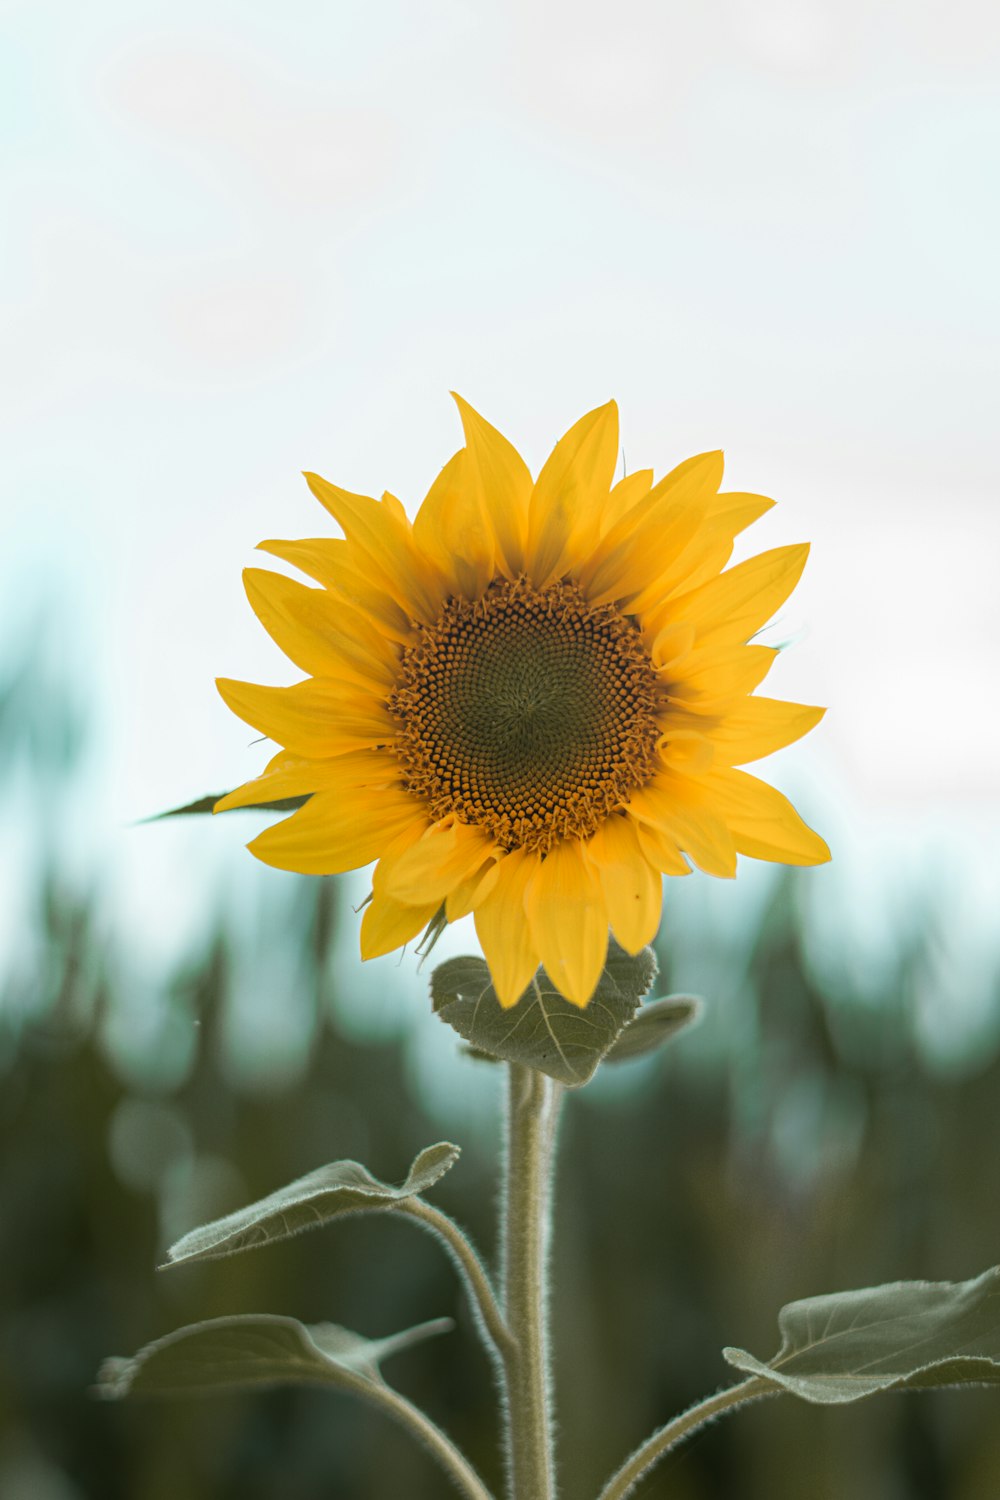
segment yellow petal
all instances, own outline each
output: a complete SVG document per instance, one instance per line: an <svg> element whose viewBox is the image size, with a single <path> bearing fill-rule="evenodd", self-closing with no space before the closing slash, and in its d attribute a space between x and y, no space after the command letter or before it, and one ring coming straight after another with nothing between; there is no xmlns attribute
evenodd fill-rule
<svg viewBox="0 0 1000 1500"><path fill-rule="evenodd" d="M696 650L660 671L661 680L671 701L692 713L716 715L727 712L737 699L753 691L763 680L778 654L776 648L750 644L716 650Z"/></svg>
<svg viewBox="0 0 1000 1500"><path fill-rule="evenodd" d="M322 758L361 748L373 748L394 742L397 729L384 704L374 695L325 679L312 679L287 687L271 687L221 678L216 680L219 692L232 711L267 737L302 756Z"/></svg>
<svg viewBox="0 0 1000 1500"><path fill-rule="evenodd" d="M344 678L374 688L392 686L399 665L394 648L365 619L326 590L310 588L270 570L246 568L242 577L252 608L278 646L298 667L314 676Z"/></svg>
<svg viewBox="0 0 1000 1500"><path fill-rule="evenodd" d="M601 513L599 531L601 537L605 536L615 524L649 494L654 481L654 470L639 470L625 476L613 486Z"/></svg>
<svg viewBox="0 0 1000 1500"><path fill-rule="evenodd" d="M412 533L412 528L404 506L401 500L389 491L383 491L381 498L381 503L385 511L390 515L394 524L408 534Z"/></svg>
<svg viewBox="0 0 1000 1500"><path fill-rule="evenodd" d="M360 932L361 957L367 960L390 952L410 941L421 933L439 909L439 902L416 906L400 903L382 892L374 892L363 913Z"/></svg>
<svg viewBox="0 0 1000 1500"><path fill-rule="evenodd" d="M540 866L541 855L522 849L515 850L500 859L496 884L475 911L475 926L500 1004L505 1008L516 1005L542 961L531 936L525 905L527 888Z"/></svg>
<svg viewBox="0 0 1000 1500"><path fill-rule="evenodd" d="M743 492L719 492L708 506L708 519L725 522L727 528L734 537L774 507L774 500L765 496Z"/></svg>
<svg viewBox="0 0 1000 1500"><path fill-rule="evenodd" d="M592 605L647 593L652 588L657 601L665 588L659 581L705 524L706 504L721 482L723 459L721 452L710 452L685 461L662 480L610 530L580 569L580 577Z"/></svg>
<svg viewBox="0 0 1000 1500"><path fill-rule="evenodd" d="M379 630L398 642L407 643L412 635L412 629L408 615L385 590L379 587L359 569L355 550L344 538L316 538L297 541L270 539L257 544L259 549L290 563L334 592L339 598L377 623Z"/></svg>
<svg viewBox="0 0 1000 1500"><path fill-rule="evenodd" d="M668 875L679 877L689 875L692 871L681 854L676 842L662 828L636 821L633 824L643 854L652 867Z"/></svg>
<svg viewBox="0 0 1000 1500"><path fill-rule="evenodd" d="M397 836L410 822L422 816L420 805L407 793L390 789L369 792L348 804L339 792L319 792L288 818L267 829L247 846L258 859L277 868L309 874L335 874L367 865L377 858L389 841Z"/></svg>
<svg viewBox="0 0 1000 1500"><path fill-rule="evenodd" d="M616 464L618 449L618 410L613 401L583 416L559 441L540 472L531 494L525 566L531 582L540 589L566 572L571 556L571 543L577 524L587 525L595 512L599 513L607 499Z"/></svg>
<svg viewBox="0 0 1000 1500"><path fill-rule="evenodd" d="M342 538L323 537L294 540L268 539L258 543L257 548L290 563L308 576L327 587L336 587L339 572L342 568L350 545Z"/></svg>
<svg viewBox="0 0 1000 1500"><path fill-rule="evenodd" d="M706 873L723 878L732 878L736 871L736 850L731 832L718 814L710 808L699 804L703 799L693 800L688 782L675 772L665 770L631 796L627 809L631 817L662 831Z"/></svg>
<svg viewBox="0 0 1000 1500"><path fill-rule="evenodd" d="M388 894L388 885L398 861L424 834L431 825L432 821L425 806L421 805L421 817L405 827L383 850L372 874L372 891Z"/></svg>
<svg viewBox="0 0 1000 1500"><path fill-rule="evenodd" d="M640 543L636 557L640 560L645 556L645 567L639 567L633 574L641 583L628 600L629 612L644 615L657 610L675 594L689 592L719 575L730 559L736 536L775 504L768 497L739 493L713 493L722 476L722 454L715 452L687 462L681 469L689 490L700 474L704 481L697 527L692 532L689 524L687 540L681 533L673 545L658 544L647 548Z"/></svg>
<svg viewBox="0 0 1000 1500"><path fill-rule="evenodd" d="M774 502L767 497L741 492L723 492L706 498L703 522L694 536L675 554L642 591L629 600L629 611L646 616L647 629L677 617L668 604L674 595L691 593L719 575L729 561L737 535L773 507Z"/></svg>
<svg viewBox="0 0 1000 1500"><path fill-rule="evenodd" d="M397 900L419 904L429 901L441 902L457 886L478 871L489 856L498 851L495 841L487 831L477 826L460 822L452 816L429 827L423 837L400 857L386 883L386 891Z"/></svg>
<svg viewBox="0 0 1000 1500"><path fill-rule="evenodd" d="M218 812L329 790L339 790L347 796L355 788L399 784L401 767L390 751L356 751L332 758L308 758L281 751L270 761L262 774L216 801L213 811Z"/></svg>
<svg viewBox="0 0 1000 1500"><path fill-rule="evenodd" d="M591 557L602 539L625 514L634 511L650 492L653 480L653 470L644 470L625 476L614 485L605 499L587 512L578 512L574 522L571 546L573 558L581 560L582 566Z"/></svg>
<svg viewBox="0 0 1000 1500"><path fill-rule="evenodd" d="M809 552L809 544L799 544L770 550L739 564L693 591L677 596L671 601L670 618L690 621L697 628L699 645L723 645L746 641L767 622L786 599L799 579Z"/></svg>
<svg viewBox="0 0 1000 1500"><path fill-rule="evenodd" d="M499 563L510 579L516 578L523 568L532 482L530 471L513 445L456 393L452 392L462 420L471 470L478 479L483 501L497 546Z"/></svg>
<svg viewBox="0 0 1000 1500"><path fill-rule="evenodd" d="M483 502L478 476L471 474L467 452L460 449L444 467L434 482L421 506L414 523L414 539L444 576L452 578L457 586L454 591L472 600L480 597L494 573L495 551L493 532Z"/></svg>
<svg viewBox="0 0 1000 1500"><path fill-rule="evenodd" d="M659 668L675 667L691 652L695 639L694 625L684 622L666 626L654 636L650 649L650 655L655 666Z"/></svg>
<svg viewBox="0 0 1000 1500"><path fill-rule="evenodd" d="M270 760L261 774L219 798L212 807L213 814L229 810L255 806L265 802L280 800L287 797L310 794L319 788L311 784L303 785L301 768L325 765L330 762L302 758L281 750ZM309 773L308 780L312 783L313 775Z"/></svg>
<svg viewBox="0 0 1000 1500"><path fill-rule="evenodd" d="M719 575L730 560L733 549L733 537L706 529L697 534L665 571L656 578L655 583L629 600L629 610L642 615L659 609L676 594L689 592Z"/></svg>
<svg viewBox="0 0 1000 1500"><path fill-rule="evenodd" d="M658 743L658 750L661 763L667 768L693 774L708 770L717 761L711 736L711 725L703 718L691 717L689 722L679 716L668 714L663 717L663 732ZM700 728L689 727L700 723Z"/></svg>
<svg viewBox="0 0 1000 1500"><path fill-rule="evenodd" d="M748 697L740 702L708 731L713 745L717 764L735 766L764 757L804 736L822 719L826 709L766 698Z"/></svg>
<svg viewBox="0 0 1000 1500"><path fill-rule="evenodd" d="M729 531L725 523L701 517L698 528L685 544L674 552L647 585L630 597L628 607L630 611L645 616L663 609L667 601L679 594L686 594L719 575L729 561L733 550L735 533Z"/></svg>
<svg viewBox="0 0 1000 1500"><path fill-rule="evenodd" d="M400 505L353 493L331 484L317 475L306 472L305 477L312 492L341 525L347 539L363 558L369 575L407 614L428 623L437 618L442 600L442 582L439 574L415 545L410 525Z"/></svg>
<svg viewBox="0 0 1000 1500"><path fill-rule="evenodd" d="M792 865L814 865L830 860L830 851L824 840L806 825L788 799L774 788L746 772L728 769L711 772L702 779L707 793L731 829L737 851L758 859Z"/></svg>
<svg viewBox="0 0 1000 1500"><path fill-rule="evenodd" d="M497 882L500 866L495 857L500 851L494 851L494 855L471 875L452 888L445 901L446 917L449 922L454 922L474 911L491 893Z"/></svg>
<svg viewBox="0 0 1000 1500"><path fill-rule="evenodd" d="M597 870L612 930L619 943L630 953L636 954L653 939L659 923L662 900L662 877L650 865L640 845L635 825L626 815L616 814L610 817L584 845L585 856Z"/></svg>
<svg viewBox="0 0 1000 1500"><path fill-rule="evenodd" d="M608 913L598 877L584 857L580 841L566 840L554 845L540 864L526 892L526 907L532 939L552 983L570 1002L585 1008L592 996L607 957Z"/></svg>

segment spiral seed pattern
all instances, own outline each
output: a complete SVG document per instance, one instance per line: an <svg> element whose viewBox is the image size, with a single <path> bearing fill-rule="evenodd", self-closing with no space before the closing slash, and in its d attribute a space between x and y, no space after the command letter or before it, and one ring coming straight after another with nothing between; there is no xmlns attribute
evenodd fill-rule
<svg viewBox="0 0 1000 1500"><path fill-rule="evenodd" d="M478 601L450 600L435 624L423 627L402 660L400 678L388 705L400 728L396 747L409 789L428 802L435 819L454 812L462 821L486 827L505 848L549 849L558 839L587 837L651 775L655 764L658 698L656 674L635 625L610 604L591 609L577 585L562 581L540 591L523 579L495 581Z"/></svg>

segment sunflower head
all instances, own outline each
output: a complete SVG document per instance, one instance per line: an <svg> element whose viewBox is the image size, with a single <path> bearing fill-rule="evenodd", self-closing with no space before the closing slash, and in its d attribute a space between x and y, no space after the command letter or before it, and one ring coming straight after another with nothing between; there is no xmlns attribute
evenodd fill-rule
<svg viewBox="0 0 1000 1500"><path fill-rule="evenodd" d="M773 504L761 495L721 492L722 457L716 452L688 459L657 482L647 469L613 482L619 444L615 403L588 413L559 441L536 480L510 443L458 397L466 444L440 473L412 521L395 496L359 496L307 473L306 480L343 535L259 545L313 579L312 587L270 570L246 570L249 600L266 629L306 677L288 688L219 680L230 708L281 747L261 775L219 801L217 810L305 795L305 804L248 845L257 858L282 869L328 875L376 862L360 934L365 958L391 951L433 925L471 913L502 1005L516 1004L540 963L566 998L585 1007L605 964L609 927L629 953L649 943L659 923L663 873L734 875L737 853L792 864L819 864L830 853L780 793L739 767L800 738L824 712L756 694L777 652L750 640L787 597L802 571L808 547L782 546L726 570L736 536Z"/></svg>

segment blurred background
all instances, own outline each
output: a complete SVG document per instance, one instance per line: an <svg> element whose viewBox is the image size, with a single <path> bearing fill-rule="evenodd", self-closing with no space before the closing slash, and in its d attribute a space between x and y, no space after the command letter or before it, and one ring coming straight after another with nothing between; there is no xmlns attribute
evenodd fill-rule
<svg viewBox="0 0 1000 1500"><path fill-rule="evenodd" d="M832 843L833 864L800 874L746 865L734 886L695 875L667 889L659 989L703 993L708 1019L657 1060L609 1071L568 1104L555 1259L565 1494L586 1497L652 1426L725 1380L724 1343L771 1355L782 1302L897 1277L965 1278L1000 1260L1000 868L997 375L1000 322L1000 12L980 2L765 0L624 4L411 0L263 3L0 0L0 387L0 1495L5 1500L433 1500L447 1489L428 1459L377 1415L320 1392L108 1408L87 1395L100 1361L205 1315L258 1310L336 1321L373 1336L449 1312L459 1329L388 1368L500 1484L489 1374L442 1252L407 1224L363 1219L251 1256L157 1276L164 1247L185 1230L340 1156L396 1181L430 1140L457 1139L465 1155L434 1195L491 1252L499 1079L433 1018L415 956L359 964L356 912L365 876L315 882L259 867L243 850L259 815L136 826L138 819L254 775L267 754L214 695L215 674L286 683L296 676L253 621L239 579L257 540L324 529L299 470L416 504L460 437L448 390L458 388L538 464L581 412L616 395L627 466L665 470L693 451L725 446L728 485L777 497L747 550L811 538L808 574L768 637L788 646L772 676L775 694L832 705L819 731L764 769ZM996 1394L944 1392L825 1412L775 1401L708 1431L644 1482L644 1500L983 1500L1000 1492L1000 1408ZM435 955L475 950L475 933L460 923Z"/></svg>

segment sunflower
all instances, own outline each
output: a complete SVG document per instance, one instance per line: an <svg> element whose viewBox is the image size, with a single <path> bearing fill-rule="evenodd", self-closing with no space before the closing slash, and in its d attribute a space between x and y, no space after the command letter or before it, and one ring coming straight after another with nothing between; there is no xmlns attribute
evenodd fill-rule
<svg viewBox="0 0 1000 1500"><path fill-rule="evenodd" d="M780 546L724 571L736 536L774 504L760 495L721 492L722 454L691 457L657 482L647 469L617 481L618 417L614 401L586 415L559 441L535 480L511 443L457 396L466 443L439 474L411 523L398 498L358 496L307 473L311 491L339 525L344 536L259 544L318 583L314 588L273 571L251 568L244 575L249 601L264 627L306 678L285 688L220 679L219 690L233 712L282 747L261 775L218 801L216 811L305 795L305 804L250 842L251 853L272 867L313 874L341 873L377 861L361 926L362 956L386 954L426 930L471 913L501 1004L515 1005L540 963L568 1000L586 1006L605 963L609 928L627 952L649 943L660 920L663 874L735 875L737 854L800 866L826 861L829 851L781 793L738 767L791 743L816 725L824 710L754 695L777 652L750 639L786 599L805 565L807 545Z"/></svg>

